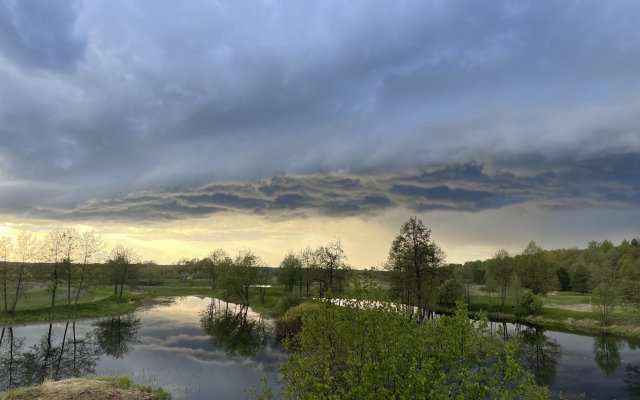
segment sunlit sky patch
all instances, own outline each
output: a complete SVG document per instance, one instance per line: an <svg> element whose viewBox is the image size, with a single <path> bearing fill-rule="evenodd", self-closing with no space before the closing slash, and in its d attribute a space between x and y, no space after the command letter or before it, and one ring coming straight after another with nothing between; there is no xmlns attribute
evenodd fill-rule
<svg viewBox="0 0 640 400"><path fill-rule="evenodd" d="M28 229L40 232L59 226L94 226L112 244L120 241L137 248L143 258L165 263L184 257L202 257L215 248L253 249L273 266L289 251L341 238L355 267L380 266L402 221L414 214L422 218L453 263L489 256L500 247L518 253L531 238L546 247L584 246L589 239L616 241L640 235L637 228L640 200L640 123L638 119L640 79L640 6L639 2L466 1L330 2L322 1L94 1L0 0L0 212L3 232Z"/></svg>

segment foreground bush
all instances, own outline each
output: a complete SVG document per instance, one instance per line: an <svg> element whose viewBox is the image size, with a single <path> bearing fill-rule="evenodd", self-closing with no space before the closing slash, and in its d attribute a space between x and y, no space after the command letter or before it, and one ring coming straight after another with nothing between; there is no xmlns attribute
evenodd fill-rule
<svg viewBox="0 0 640 400"><path fill-rule="evenodd" d="M522 370L515 356L517 342L505 343L488 335L486 321L475 324L469 321L465 308L459 307L455 315L421 325L409 320L408 316L390 306L374 306L353 300L342 306L333 305L329 302L324 303L318 311L302 317L302 328L299 334L285 343L288 357L282 369L286 397L294 399L390 399L418 398L429 399L477 399L488 398L509 399L513 398L536 399L548 397L547 389L535 385L530 375Z"/></svg>

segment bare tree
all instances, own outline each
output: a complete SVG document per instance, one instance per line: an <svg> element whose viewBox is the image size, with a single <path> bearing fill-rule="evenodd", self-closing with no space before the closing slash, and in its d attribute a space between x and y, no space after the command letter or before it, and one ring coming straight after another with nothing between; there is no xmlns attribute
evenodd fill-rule
<svg viewBox="0 0 640 400"><path fill-rule="evenodd" d="M133 249L126 247L118 243L112 250L109 258L107 262L109 265L114 284L114 294L120 299L122 298L123 288L125 284L128 284L133 274L133 266L137 261L138 257L136 253Z"/></svg>
<svg viewBox="0 0 640 400"><path fill-rule="evenodd" d="M11 256L13 249L13 240L12 236L7 235L3 235L0 239L0 279L2 279L2 293L4 304L4 310L5 314L8 313L8 291L9 269L9 260Z"/></svg>
<svg viewBox="0 0 640 400"><path fill-rule="evenodd" d="M79 236L78 232L72 228L67 228L62 231L60 239L61 241L61 246L62 258L61 263L67 284L67 301L69 309L72 307L71 300L72 272L72 265L75 259Z"/></svg>
<svg viewBox="0 0 640 400"><path fill-rule="evenodd" d="M79 260L82 264L81 269L81 273L75 298L74 309L76 308L80 297L88 265L98 262L103 256L105 245L101 237L92 230L86 230L79 235L79 243L78 248L79 256Z"/></svg>
<svg viewBox="0 0 640 400"><path fill-rule="evenodd" d="M64 259L63 231L57 228L56 230L49 232L44 239L41 249L41 260L45 263L48 268L48 278L51 283L51 308L55 307L56 294L59 282L62 276L61 265Z"/></svg>
<svg viewBox="0 0 640 400"><path fill-rule="evenodd" d="M37 252L37 244L33 235L27 232L19 232L17 239L17 243L15 251L15 255L19 263L15 286L15 292L12 306L8 312L12 314L16 308L25 274L26 265L33 262Z"/></svg>

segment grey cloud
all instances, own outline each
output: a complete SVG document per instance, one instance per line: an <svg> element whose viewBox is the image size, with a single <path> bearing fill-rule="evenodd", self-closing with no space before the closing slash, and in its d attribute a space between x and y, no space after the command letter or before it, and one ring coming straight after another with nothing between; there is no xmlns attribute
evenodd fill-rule
<svg viewBox="0 0 640 400"><path fill-rule="evenodd" d="M490 171L477 164L443 166L415 172L397 172L384 175L314 175L281 177L248 183L213 184L189 190L175 191L142 192L108 200L96 200L73 207L61 209L33 209L29 213L42 217L66 219L102 219L164 220L206 216L218 213L236 213L260 215L274 219L286 219L317 215L338 217L358 215L370 216L395 207L417 212L442 210L463 211L479 211L526 203L550 209L571 209L588 208L611 209L634 209L640 207L640 171L636 168L640 163L640 152L606 157L592 158L539 173L519 175L503 170Z"/></svg>
<svg viewBox="0 0 640 400"><path fill-rule="evenodd" d="M44 0L22 0L18 1L4 0L0 2L0 49L10 56L29 66L59 70L66 70L73 69L77 63L83 56L86 45L86 39L75 29L75 22L81 5L76 1L55 2Z"/></svg>
<svg viewBox="0 0 640 400"><path fill-rule="evenodd" d="M3 210L73 209L88 216L100 214L161 218L235 211L263 214L317 212L332 215L364 214L399 205L416 209L486 209L537 198L527 187L543 187L559 199L548 199L549 207L562 205L566 196L554 183L568 178L556 169L587 159L640 151L640 124L637 119L640 59L640 3L632 1L608 2L497 1L488 3L423 1L348 3L277 1L259 3L194 1L98 1L61 3L7 0L0 3L0 174L3 183L31 182L30 192L17 190L0 202ZM593 204L626 204L632 194L621 188L609 197L587 200ZM420 177L395 173L424 167L429 171ZM591 171L574 171L577 180L589 180ZM148 192L152 199L130 194ZM392 184L383 176L394 175Z"/></svg>

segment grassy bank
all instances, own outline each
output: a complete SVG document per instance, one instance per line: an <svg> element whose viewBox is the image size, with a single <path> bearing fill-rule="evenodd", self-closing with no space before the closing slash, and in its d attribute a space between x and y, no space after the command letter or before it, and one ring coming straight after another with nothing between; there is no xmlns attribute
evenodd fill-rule
<svg viewBox="0 0 640 400"><path fill-rule="evenodd" d="M470 317L477 317L481 312L485 312L492 321L530 324L553 330L571 333L596 334L612 334L618 336L630 338L640 338L640 327L637 313L630 309L618 308L611 314L609 325L603 326L601 322L597 320L594 313L591 309L591 296L568 292L555 292L542 297L543 303L542 309L534 315L523 317L516 317L515 308L510 298L504 307L500 306L498 298L476 293L470 297L469 311ZM438 311L445 313L450 313L454 312L454 307L441 307Z"/></svg>
<svg viewBox="0 0 640 400"><path fill-rule="evenodd" d="M65 301L60 300L57 306L52 309L48 305L49 300L39 293L28 293L28 301L21 302L13 316L0 315L0 325L9 325L36 322L48 322L60 320L92 318L126 314L143 307L155 304L160 298L182 296L209 296L219 298L224 301L239 302L237 295L229 294L223 289L212 290L209 286L197 286L185 283L176 282L171 285L142 287L123 293L122 300L112 295L112 288L102 287L97 288L91 295L83 297L75 310L70 310ZM260 300L260 292L258 288L251 288L250 293L251 306L255 311L270 316L277 316L284 312L279 306L279 301L282 296L283 288L278 286L265 289L264 304Z"/></svg>
<svg viewBox="0 0 640 400"><path fill-rule="evenodd" d="M114 377L76 378L57 381L47 381L37 386L14 389L0 394L0 400L34 400L38 399L49 400L76 399L81 400L168 400L172 396L161 388L155 388L147 386L135 385L127 376L116 376Z"/></svg>

